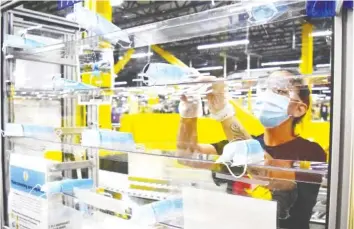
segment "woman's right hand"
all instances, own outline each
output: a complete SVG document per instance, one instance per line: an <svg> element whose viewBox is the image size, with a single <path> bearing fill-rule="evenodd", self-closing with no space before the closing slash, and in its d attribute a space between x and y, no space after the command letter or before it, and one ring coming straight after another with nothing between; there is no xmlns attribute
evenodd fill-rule
<svg viewBox="0 0 354 229"><path fill-rule="evenodd" d="M202 108L201 99L199 96L187 97L186 95L182 95L180 99L179 108L179 112L181 117L184 118L196 118L201 116L202 114Z"/></svg>
<svg viewBox="0 0 354 229"><path fill-rule="evenodd" d="M214 82L208 87L207 92L207 96L208 106L211 113L212 114L216 114L220 111L224 109L227 103L227 100L225 94L225 86L224 82ZM216 77L212 76L203 77L204 82L205 81L212 81L217 79Z"/></svg>
<svg viewBox="0 0 354 229"><path fill-rule="evenodd" d="M218 121L222 122L227 119L235 115L235 111L233 107L229 102L227 96L225 92L226 87L225 83L221 81L219 81L212 83L209 87L207 91L207 97L208 105L211 115L212 118ZM209 76L208 81L216 80L216 77Z"/></svg>

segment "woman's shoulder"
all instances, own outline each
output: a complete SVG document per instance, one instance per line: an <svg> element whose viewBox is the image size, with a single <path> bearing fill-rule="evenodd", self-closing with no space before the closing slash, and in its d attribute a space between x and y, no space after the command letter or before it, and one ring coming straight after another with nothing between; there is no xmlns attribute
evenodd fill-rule
<svg viewBox="0 0 354 229"><path fill-rule="evenodd" d="M321 146L316 142L312 141L309 140L299 136L299 137L296 138L296 144L300 144L306 146L306 147L310 147L315 148L319 150L323 150Z"/></svg>
<svg viewBox="0 0 354 229"><path fill-rule="evenodd" d="M326 154L323 148L317 143L301 137L298 137L294 143L294 147L297 147L302 150L301 151L304 156L305 159L301 159L304 160L312 161L325 162L326 160Z"/></svg>

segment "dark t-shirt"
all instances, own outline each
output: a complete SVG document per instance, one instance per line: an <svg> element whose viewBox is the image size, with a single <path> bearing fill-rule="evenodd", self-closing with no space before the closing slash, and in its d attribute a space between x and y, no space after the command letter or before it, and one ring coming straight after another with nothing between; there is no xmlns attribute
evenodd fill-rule
<svg viewBox="0 0 354 229"><path fill-rule="evenodd" d="M315 206L320 186L319 182L323 179L318 175L310 175L306 173L296 173L296 180L307 181L314 181L317 183L297 182L297 198L290 210L290 217L285 220L281 220L279 223L281 228L296 229L308 229L313 207ZM263 135L255 137L260 143L267 153L271 155L273 159L284 160L320 162L326 162L326 155L323 149L318 144L299 137L286 143L276 146L266 146L263 139ZM228 142L227 141L223 141L216 144L213 144L219 154L222 154L223 148ZM232 186L229 182L228 189L229 193Z"/></svg>

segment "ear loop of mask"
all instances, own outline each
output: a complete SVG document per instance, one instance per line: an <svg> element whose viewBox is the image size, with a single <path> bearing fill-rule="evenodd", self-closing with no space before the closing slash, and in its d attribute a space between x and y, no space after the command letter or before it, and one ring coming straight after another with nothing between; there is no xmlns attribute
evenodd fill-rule
<svg viewBox="0 0 354 229"><path fill-rule="evenodd" d="M150 85L149 85L149 81L151 83L150 77L145 73L144 72L146 68L150 63L150 59L149 59L147 64L145 64L142 70L142 73L140 74L144 74L142 76L143 81L142 81L144 85L147 85L151 86L155 85L155 82L154 82ZM145 79L146 77L146 81Z"/></svg>
<svg viewBox="0 0 354 229"><path fill-rule="evenodd" d="M42 186L40 184L36 184L29 192L30 195L34 189L38 187L41 189L39 190L42 190ZM45 192L38 197L41 198L44 196L47 196L47 193Z"/></svg>
<svg viewBox="0 0 354 229"><path fill-rule="evenodd" d="M225 165L232 177L237 178L235 179L239 179L245 176L247 172L248 164L248 151L246 154L244 167L243 172L239 175L238 176L233 173L229 165L225 162L221 162L221 164Z"/></svg>
<svg viewBox="0 0 354 229"><path fill-rule="evenodd" d="M132 47L132 42L130 39L130 43L126 46L124 46L124 45L120 43L120 39L117 43L120 47L124 49L128 49Z"/></svg>
<svg viewBox="0 0 354 229"><path fill-rule="evenodd" d="M238 176L233 173L230 167L227 163L223 162L221 163L224 164L228 170L232 177L237 178L235 179L239 179L245 176L247 172L248 165L247 162L246 162L242 173L239 175Z"/></svg>

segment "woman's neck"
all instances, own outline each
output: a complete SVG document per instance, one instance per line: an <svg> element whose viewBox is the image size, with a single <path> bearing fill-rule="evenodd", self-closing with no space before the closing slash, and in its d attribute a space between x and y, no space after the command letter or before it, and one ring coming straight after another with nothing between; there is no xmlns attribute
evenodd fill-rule
<svg viewBox="0 0 354 229"><path fill-rule="evenodd" d="M292 119L290 118L280 125L274 128L266 128L264 134L264 141L265 145L270 146L276 146L290 141L296 138L293 133Z"/></svg>

